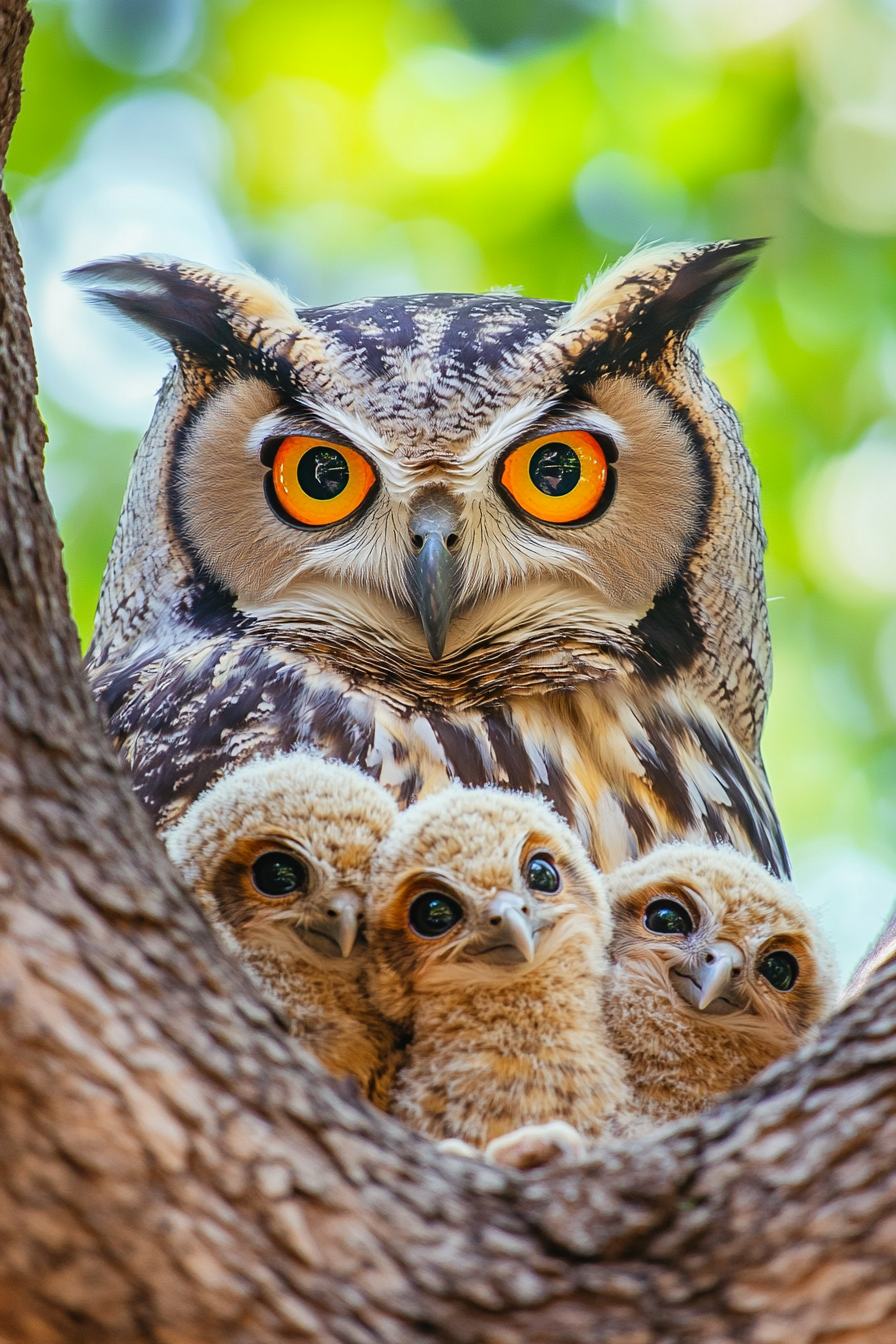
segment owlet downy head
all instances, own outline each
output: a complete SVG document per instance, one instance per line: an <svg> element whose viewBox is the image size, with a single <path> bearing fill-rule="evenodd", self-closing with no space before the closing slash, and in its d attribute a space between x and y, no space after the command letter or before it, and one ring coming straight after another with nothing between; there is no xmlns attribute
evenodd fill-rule
<svg viewBox="0 0 896 1344"><path fill-rule="evenodd" d="M453 786L401 813L375 860L366 915L380 993L396 1020L413 1015L413 999L453 986L508 983L539 968L576 925L587 927L588 939L603 949L609 937L608 901L602 880L572 830L539 799L492 788L469 789Z"/></svg>
<svg viewBox="0 0 896 1344"><path fill-rule="evenodd" d="M373 854L392 826L397 810L389 793L352 767L298 753L237 767L199 797L178 824L164 836L171 858L193 887L206 915L226 946L287 1015L295 1033L334 1071L353 1074L367 1094L380 1076L383 1056L390 1051L393 1035L368 1001L361 982L368 951L363 928L363 906Z"/></svg>
<svg viewBox="0 0 896 1344"><path fill-rule="evenodd" d="M628 1061L630 1083L642 1114L655 1122L700 1111L718 1095L744 1084L769 1063L796 1048L834 1005L836 978L832 954L818 928L789 885L774 878L759 864L728 848L673 843L607 876L615 929L609 951L613 965L605 1007L607 1025L614 1044Z"/></svg>
<svg viewBox="0 0 896 1344"><path fill-rule="evenodd" d="M478 1147L521 1126L565 1120L586 1135L599 1134L607 1117L622 1108L626 1095L621 1062L607 1045L601 1022L600 999L610 927L604 883L571 830L539 799L495 789L452 787L403 812L376 857L367 912L372 959L371 992L383 1011L411 1035L407 1061L399 1074L389 1108L408 1123L436 1139L459 1139Z"/></svg>

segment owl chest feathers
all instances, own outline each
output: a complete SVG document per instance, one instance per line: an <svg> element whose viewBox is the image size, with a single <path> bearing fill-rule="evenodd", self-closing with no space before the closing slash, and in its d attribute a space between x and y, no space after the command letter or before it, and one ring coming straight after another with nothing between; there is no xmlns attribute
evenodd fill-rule
<svg viewBox="0 0 896 1344"><path fill-rule="evenodd" d="M719 839L758 857L774 871L786 871L786 855L761 767L735 743L698 691L683 680L648 680L630 671L624 658L605 655L599 673L566 690L556 689L548 672L526 693L494 689L491 703L454 708L409 690L397 654L393 654L393 676L372 681L318 651L264 641L255 625L228 638L179 639L173 652L94 666L90 676L139 793L162 825L171 824L210 782L237 763L299 749L356 764L389 789L402 807L455 781L474 786L492 783L546 797L579 834L598 866L607 870L667 839Z"/></svg>

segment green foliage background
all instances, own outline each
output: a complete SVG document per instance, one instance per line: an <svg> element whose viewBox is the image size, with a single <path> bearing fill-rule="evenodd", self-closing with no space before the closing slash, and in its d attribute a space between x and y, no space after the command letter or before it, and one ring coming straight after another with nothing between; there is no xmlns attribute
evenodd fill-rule
<svg viewBox="0 0 896 1344"><path fill-rule="evenodd" d="M635 0L616 6L586 0L143 0L41 0L26 65L23 109L9 157L9 184L20 215L29 285L44 286L54 253L46 235L67 228L54 189L89 213L92 180L83 165L91 134L135 99L174 92L208 108L219 157L203 188L233 238L234 254L284 282L298 300L325 302L400 288L472 289L515 284L531 295L572 299L585 277L642 239L771 235L755 274L698 338L710 371L739 412L762 481L777 675L764 752L802 886L834 930L844 966L855 960L896 893L896 293L896 5L859 0ZM69 322L58 298L33 308L49 433L48 477L62 532L75 612L85 640L138 431L129 413L94 411L57 373L67 345L90 344ZM92 237L107 248L100 222L67 244L66 263L89 260ZM126 228L118 250L155 247L152 236L131 243ZM146 375L149 396L162 361Z"/></svg>

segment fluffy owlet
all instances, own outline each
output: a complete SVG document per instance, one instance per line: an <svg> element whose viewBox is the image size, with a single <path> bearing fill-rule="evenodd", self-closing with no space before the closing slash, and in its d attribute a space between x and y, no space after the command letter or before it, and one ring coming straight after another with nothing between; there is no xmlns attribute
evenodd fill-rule
<svg viewBox="0 0 896 1344"><path fill-rule="evenodd" d="M363 927L363 909L372 857L393 823L397 809L390 795L353 768L298 755L239 767L205 792L164 837L172 859L192 884L209 921L259 985L281 1006L298 1038L333 1072L354 1077L367 1097L384 1106L394 1069L396 1045L393 1031L370 1002L363 985L368 953Z"/></svg>
<svg viewBox="0 0 896 1344"><path fill-rule="evenodd" d="M782 873L788 864L758 750L770 669L757 482L734 415L705 374L687 338L694 325L746 273L758 250L753 241L635 253L601 276L573 303L492 294L427 294L301 309L256 276L224 276L193 264L138 258L98 263L79 273L95 294L169 343L177 361L136 458L98 609L87 671L136 788L160 824L170 825L208 784L235 764L296 749L357 765L392 791L401 806L456 781L540 794L575 828L594 861L606 871L670 838L725 840Z"/></svg>
<svg viewBox="0 0 896 1344"><path fill-rule="evenodd" d="M388 1109L433 1139L460 1139L481 1149L493 1138L523 1126L564 1119L585 1136L597 1136L627 1101L622 1062L608 1043L601 1015L601 996L607 973L605 950L610 928L605 888L576 837L544 804L532 798L493 789L465 790L456 786L404 812L376 858L367 910L372 959L371 991L384 1012L412 1038Z"/></svg>
<svg viewBox="0 0 896 1344"><path fill-rule="evenodd" d="M742 1085L775 1059L797 1048L812 1027L833 1007L836 989L833 958L816 925L791 888L730 848L669 844L607 876L614 926L610 952L612 967L605 1003L606 1024L612 1041L625 1058L637 1114L654 1123L698 1112L721 1094Z"/></svg>

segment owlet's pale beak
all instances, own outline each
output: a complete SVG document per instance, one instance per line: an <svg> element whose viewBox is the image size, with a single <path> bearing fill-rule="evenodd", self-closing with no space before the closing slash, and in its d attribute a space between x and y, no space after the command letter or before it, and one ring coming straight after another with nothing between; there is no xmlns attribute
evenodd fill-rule
<svg viewBox="0 0 896 1344"><path fill-rule="evenodd" d="M459 507L449 496L440 493L428 495L411 515L411 540L415 553L411 581L417 612L423 628L430 654L434 661L440 660L443 654L457 590L458 569L457 552L458 545Z"/></svg>
<svg viewBox="0 0 896 1344"><path fill-rule="evenodd" d="M729 1001L724 1006L729 1011L736 1011L736 1004L730 1002L733 996L740 997L739 992L744 964L744 955L734 944L720 940L707 946L679 966L672 969L671 980L677 994L693 1007L702 1012L716 1005L716 1013L721 1006L718 1001L724 998Z"/></svg>
<svg viewBox="0 0 896 1344"><path fill-rule="evenodd" d="M535 936L540 925L533 917L531 901L512 892L500 892L483 910L479 929L469 948L470 955L498 965L509 965L531 962L535 955Z"/></svg>
<svg viewBox="0 0 896 1344"><path fill-rule="evenodd" d="M312 946L330 956L340 955L345 959L351 954L358 935L360 900L355 892L337 892L327 901L325 909L307 922L304 931L307 940Z"/></svg>

